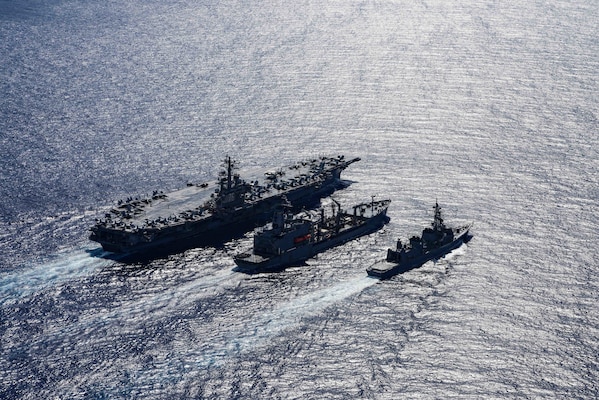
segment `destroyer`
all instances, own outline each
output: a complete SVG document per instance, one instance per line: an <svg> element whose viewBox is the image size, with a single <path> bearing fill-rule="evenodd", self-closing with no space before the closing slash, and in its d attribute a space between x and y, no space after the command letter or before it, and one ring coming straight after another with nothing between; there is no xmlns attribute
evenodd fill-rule
<svg viewBox="0 0 599 400"><path fill-rule="evenodd" d="M122 201L92 227L90 239L101 244L105 250L115 253L123 253L129 257L145 257L166 253L172 253L194 247L221 242L248 231L266 222L284 195L295 209L316 206L320 199L345 186L339 177L342 171L360 158L348 160L343 156L333 157L322 157L304 161L276 171L266 173L263 182L256 180L248 183L240 178L235 161L227 156L216 185L188 185L184 188L167 194L156 192L146 198L129 199Z"/></svg>
<svg viewBox="0 0 599 400"><path fill-rule="evenodd" d="M437 202L434 207L435 213L431 228L424 229L421 237L414 236L410 238L408 243L403 244L398 239L396 249L388 249L386 259L382 260L367 268L367 275L382 279L385 279L398 274L420 266L430 260L440 258L470 239L469 230L472 225L468 225L457 228L450 228L446 227L441 216L441 209Z"/></svg>
<svg viewBox="0 0 599 400"><path fill-rule="evenodd" d="M304 213L295 218L291 213L289 204L283 204L275 212L272 223L255 233L253 250L251 254L247 253L236 256L235 261L238 271L249 273L279 271L290 265L297 265L317 254L330 248L376 231L383 227L389 220L386 213L391 200L373 201L356 205L350 213L343 211L337 202L333 203L332 215L325 217L324 207L320 209L320 213Z"/></svg>

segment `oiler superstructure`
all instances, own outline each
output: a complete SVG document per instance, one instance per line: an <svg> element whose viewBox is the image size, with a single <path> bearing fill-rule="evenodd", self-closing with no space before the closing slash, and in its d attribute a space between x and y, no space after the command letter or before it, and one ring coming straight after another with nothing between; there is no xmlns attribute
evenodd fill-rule
<svg viewBox="0 0 599 400"><path fill-rule="evenodd" d="M437 202L434 207L434 219L430 227L423 230L421 236L413 236L405 244L398 240L395 249L388 249L386 258L367 268L367 275L382 279L386 279L398 274L420 266L426 262L443 256L470 239L469 231L472 224L455 228L451 228L446 226L441 216L441 208Z"/></svg>
<svg viewBox="0 0 599 400"><path fill-rule="evenodd" d="M266 173L263 180L256 179L248 182L240 177L236 161L227 156L216 184L190 184L179 190L169 193L155 191L151 196L132 198L120 202L92 227L90 239L101 244L105 250L134 257L176 252L229 239L252 229L257 225L265 223L272 215L274 207L280 203L282 197L286 197L294 209L299 210L303 207L311 208L317 205L320 199L347 185L340 178L341 172L360 158L346 159L343 155L336 157L320 157L302 161L282 169Z"/></svg>
<svg viewBox="0 0 599 400"><path fill-rule="evenodd" d="M279 271L289 266L302 264L306 260L323 251L376 231L383 227L390 220L386 213L391 200L373 201L355 205L350 212L343 211L339 204L333 200L332 215L325 215L325 209L321 208L318 213L302 213L296 216L292 215L290 204L283 203L275 212L272 223L255 232L252 252L243 253L235 257L238 271L249 273Z"/></svg>

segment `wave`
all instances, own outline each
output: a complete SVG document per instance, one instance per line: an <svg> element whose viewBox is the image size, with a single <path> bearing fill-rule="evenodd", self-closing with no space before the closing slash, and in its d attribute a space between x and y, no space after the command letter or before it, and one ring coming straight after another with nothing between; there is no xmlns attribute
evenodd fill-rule
<svg viewBox="0 0 599 400"><path fill-rule="evenodd" d="M0 306L20 299L58 283L82 277L100 269L114 262L115 261L103 258L109 254L100 248L94 249L80 249L65 253L55 255L45 262L35 265L24 266L4 274L0 274Z"/></svg>
<svg viewBox="0 0 599 400"><path fill-rule="evenodd" d="M206 367L219 364L228 358L261 347L268 345L270 340L287 330L299 325L304 318L316 315L332 305L359 293L368 287L373 285L379 281L370 278L363 274L336 284L298 297L278 306L269 312L265 310L258 319L249 320L240 329L224 333L214 348L200 354L190 355L190 362L199 367Z"/></svg>

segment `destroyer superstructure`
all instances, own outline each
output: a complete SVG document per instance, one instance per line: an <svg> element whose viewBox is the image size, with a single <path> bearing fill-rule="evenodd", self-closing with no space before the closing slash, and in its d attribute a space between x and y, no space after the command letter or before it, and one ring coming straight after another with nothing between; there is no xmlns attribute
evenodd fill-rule
<svg viewBox="0 0 599 400"><path fill-rule="evenodd" d="M152 195L145 198L131 198L121 201L91 228L90 239L99 243L107 251L129 255L151 256L155 253L169 253L229 239L266 222L272 215L273 207L280 203L282 196L286 197L294 209L316 206L321 198L346 185L340 179L341 172L360 158L347 159L343 156L312 158L272 172L267 172L262 180L257 179L247 182L239 176L236 162L227 156L216 184L189 184L182 189L168 193L155 191Z"/></svg>
<svg viewBox="0 0 599 400"><path fill-rule="evenodd" d="M469 231L472 225L467 225L456 228L450 228L445 225L441 216L441 209L437 202L434 207L434 219L430 227L423 230L421 237L415 236L411 237L408 242L404 243L398 240L395 249L388 249L386 258L367 268L367 275L382 279L386 279L398 274L423 265L427 261L439 258L448 253L470 239Z"/></svg>
<svg viewBox="0 0 599 400"><path fill-rule="evenodd" d="M288 266L301 264L306 260L321 252L349 241L374 232L383 227L389 220L386 213L391 200L373 201L353 206L351 212L343 211L339 205L334 201L331 215L326 215L323 207L319 213L303 213L298 216L292 216L289 205L284 204L277 209L271 224L255 232L252 252L244 253L235 257L238 271L250 273L277 271L281 270Z"/></svg>

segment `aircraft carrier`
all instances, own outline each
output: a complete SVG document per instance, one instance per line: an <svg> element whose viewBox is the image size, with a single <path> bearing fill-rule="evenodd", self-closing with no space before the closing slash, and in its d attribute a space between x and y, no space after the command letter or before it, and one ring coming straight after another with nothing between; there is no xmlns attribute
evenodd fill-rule
<svg viewBox="0 0 599 400"><path fill-rule="evenodd" d="M340 179L341 172L360 158L347 159L341 155L336 157L320 157L302 161L264 174L264 178L246 181L239 176L237 162L230 157L226 157L216 184L189 184L184 188L168 193L156 191L150 196L131 198L121 201L91 227L90 240L100 243L104 250L134 258L176 253L190 248L221 243L265 223L272 217L274 209L284 196L296 211L317 206L322 198L348 185Z"/></svg>

